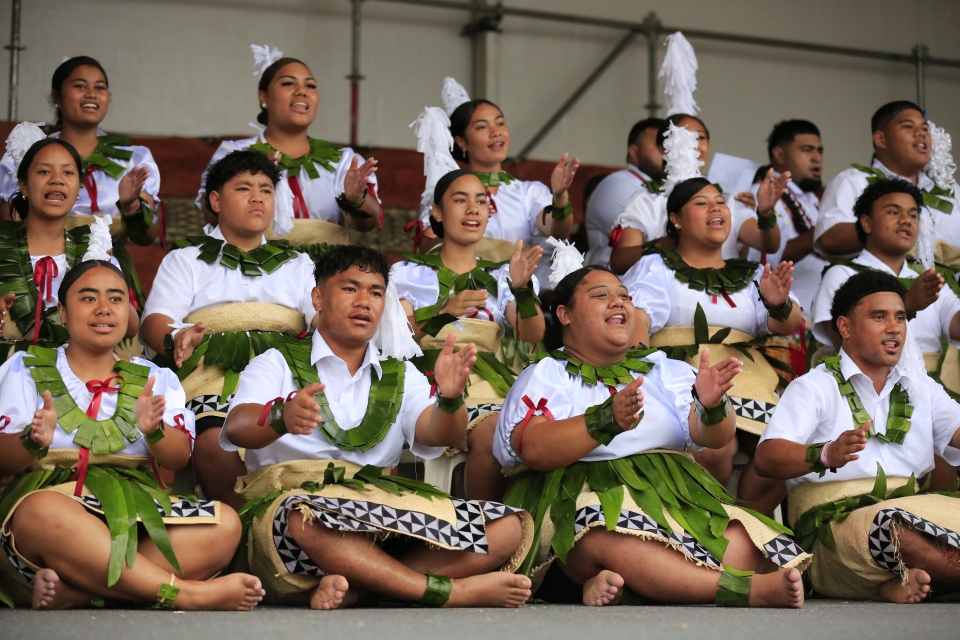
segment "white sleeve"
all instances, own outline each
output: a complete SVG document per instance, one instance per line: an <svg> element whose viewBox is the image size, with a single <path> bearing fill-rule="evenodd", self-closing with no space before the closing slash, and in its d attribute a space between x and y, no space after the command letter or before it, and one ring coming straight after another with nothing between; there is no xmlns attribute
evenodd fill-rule
<svg viewBox="0 0 960 640"><path fill-rule="evenodd" d="M614 226L637 229L643 233L645 241L656 239L662 235L660 220L658 213L658 199L653 197L645 187L635 191L625 206L624 211L617 217Z"/></svg>
<svg viewBox="0 0 960 640"><path fill-rule="evenodd" d="M19 185L17 179L12 157L6 152L0 160L0 200L9 202L14 194L19 190Z"/></svg>
<svg viewBox="0 0 960 640"><path fill-rule="evenodd" d="M661 330L666 324L669 319L672 307L670 279L674 277L672 271L668 269L660 256L656 254L652 254L643 257L627 271L622 280L632 298L632 302L635 307L646 312L650 320L650 331L651 335Z"/></svg>
<svg viewBox="0 0 960 640"><path fill-rule="evenodd" d="M505 318L506 309L510 302L513 302L515 298L510 288L511 281L510 276L510 267L509 263L499 268L491 274L497 281L498 285L498 294L496 302L496 306L501 316ZM531 282L535 292L539 295L540 289L539 281L535 275L531 275Z"/></svg>
<svg viewBox="0 0 960 640"><path fill-rule="evenodd" d="M16 352L8 358L0 368L0 434L19 434L31 424L34 415L40 405L37 389L28 367L23 363L24 352Z"/></svg>
<svg viewBox="0 0 960 640"><path fill-rule="evenodd" d="M427 378L410 362L405 362L404 376L403 403L401 410L400 420L406 442L415 456L428 460L435 459L443 455L446 447L434 447L421 444L416 441L416 423L425 410L432 410L436 400L430 396L430 384Z"/></svg>
<svg viewBox="0 0 960 640"><path fill-rule="evenodd" d="M960 341L954 340L950 338L950 329L953 318L960 312L960 300L949 286L950 285L946 285L941 289L939 297L936 303L939 315L941 330L940 335L949 340L953 346L960 348Z"/></svg>
<svg viewBox="0 0 960 640"><path fill-rule="evenodd" d="M195 415L193 411L186 408L186 401L185 392L176 374L169 369L158 366L147 360L135 357L131 359L134 364L150 367L150 377L156 377L154 395L163 395L166 403L166 407L163 414L163 422L170 427L176 427L177 415L181 416L185 427L192 437L196 435L195 420Z"/></svg>
<svg viewBox="0 0 960 640"><path fill-rule="evenodd" d="M142 190L150 195L156 200L160 191L161 183L161 179L159 167L155 161L149 148L139 145L132 145L130 148L132 155L130 162L130 167L148 167L149 174Z"/></svg>
<svg viewBox="0 0 960 640"><path fill-rule="evenodd" d="M405 300L412 306L415 311L421 308L435 304L439 298L439 282L437 276L430 267L410 262L404 262L394 266L391 277L397 288L398 294L401 300Z"/></svg>
<svg viewBox="0 0 960 640"><path fill-rule="evenodd" d="M158 314L169 317L176 322L182 321L189 313L191 304L198 286L194 281L194 273L189 267L189 261L194 260L197 249L190 247L173 251L162 259L143 310L142 319L146 319L149 315Z"/></svg>
<svg viewBox="0 0 960 640"><path fill-rule="evenodd" d="M537 225L538 218L545 207L552 204L553 200L553 196L548 186L538 181L527 181L523 183L524 195L524 201L527 207L531 237L542 235Z"/></svg>
<svg viewBox="0 0 960 640"><path fill-rule="evenodd" d="M935 453L941 456L956 460L956 449L950 446L950 442L960 428L960 404L951 398L949 394L935 381L931 378L925 376L925 382L929 391L931 404L931 412ZM949 447L952 454L945 454Z"/></svg>
<svg viewBox="0 0 960 640"><path fill-rule="evenodd" d="M821 421L820 409L825 406L826 401L818 384L814 381L813 376L822 374L815 370L797 378L789 384L775 409L774 413L761 438L761 443L768 440L781 439L800 444L812 444L812 438Z"/></svg>
<svg viewBox="0 0 960 640"><path fill-rule="evenodd" d="M691 406L693 402L692 389L696 381L697 370L691 365L684 361L668 358L663 352L658 351L646 357L656 362L652 377L662 389L666 398L670 401L680 423L686 440L687 447L695 451L704 449L692 441L689 429L689 415Z"/></svg>
<svg viewBox="0 0 960 640"><path fill-rule="evenodd" d="M240 376L236 392L229 404L228 413L235 407L246 404L255 404L262 405L279 397L285 399L287 395L298 390L292 374L280 352L275 349L270 349L250 360L250 361ZM227 429L221 431L220 444L225 450L236 451L237 447L227 439Z"/></svg>
<svg viewBox="0 0 960 640"><path fill-rule="evenodd" d="M821 344L832 345L831 335L832 323L831 309L834 295L839 288L850 276L849 269L838 265L830 268L825 272L813 302L811 315L813 323L813 335Z"/></svg>
<svg viewBox="0 0 960 640"><path fill-rule="evenodd" d="M858 169L847 169L839 174L826 188L822 200L814 233L814 247L822 255L829 257L848 257L846 256L828 256L819 242L823 234L837 224L844 222L855 222L853 211L854 204L866 185L866 179Z"/></svg>
<svg viewBox="0 0 960 640"><path fill-rule="evenodd" d="M297 259L296 264L298 276L300 278L302 291L304 292L301 298L299 309L303 315L308 332L309 331L314 317L318 314L313 304L312 292L316 285L316 281L314 277L314 269L315 265L308 255L304 254L300 254Z"/></svg>
<svg viewBox="0 0 960 640"><path fill-rule="evenodd" d="M571 384L571 379L561 364L551 358L546 358L523 371L509 391L502 406L497 424L493 447L493 454L504 467L513 467L522 461L510 442L515 428L523 422L529 410L524 398L530 401L535 408L545 399L546 407L556 421L572 417L574 409L571 396L565 389ZM540 411L534 415L543 415Z"/></svg>
<svg viewBox="0 0 960 640"><path fill-rule="evenodd" d="M204 209L204 199L206 191L205 186L206 178L210 168L212 165L236 149L235 141L227 140L223 140L214 153L203 172L200 181L200 185L195 203L202 213Z"/></svg>

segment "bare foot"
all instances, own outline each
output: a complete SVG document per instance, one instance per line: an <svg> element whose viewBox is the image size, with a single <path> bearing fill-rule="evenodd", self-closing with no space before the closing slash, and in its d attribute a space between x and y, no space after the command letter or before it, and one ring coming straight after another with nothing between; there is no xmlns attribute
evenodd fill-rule
<svg viewBox="0 0 960 640"><path fill-rule="evenodd" d="M349 590L349 583L345 577L337 575L327 575L322 577L320 583L314 591L310 600L310 608L317 610L329 610L348 607L357 601L357 592Z"/></svg>
<svg viewBox="0 0 960 640"><path fill-rule="evenodd" d="M804 601L804 595L800 572L794 568L762 575L758 574L753 576L749 596L749 605L753 607L802 608Z"/></svg>
<svg viewBox="0 0 960 640"><path fill-rule="evenodd" d="M174 606L184 610L225 611L248 611L254 608L262 599L265 594L259 579L251 575L237 573L205 581L178 581L174 584L181 589Z"/></svg>
<svg viewBox="0 0 960 640"><path fill-rule="evenodd" d="M929 595L931 578L928 573L920 569L910 569L906 586L900 577L896 577L884 583L881 587L881 596L884 601L895 603L918 603Z"/></svg>
<svg viewBox="0 0 960 640"><path fill-rule="evenodd" d="M36 610L51 610L77 608L88 605L92 597L88 594L83 593L61 581L59 577L53 569L45 568L38 571L34 580L34 591L32 599L32 608Z"/></svg>
<svg viewBox="0 0 960 640"><path fill-rule="evenodd" d="M603 606L619 603L624 583L624 579L618 574L608 570L603 570L596 576L586 581L583 586L583 604L587 606Z"/></svg>
<svg viewBox="0 0 960 640"><path fill-rule="evenodd" d="M444 607L501 607L516 608L522 606L530 596L532 583L526 576L503 572L493 572L466 578L453 580L451 594Z"/></svg>

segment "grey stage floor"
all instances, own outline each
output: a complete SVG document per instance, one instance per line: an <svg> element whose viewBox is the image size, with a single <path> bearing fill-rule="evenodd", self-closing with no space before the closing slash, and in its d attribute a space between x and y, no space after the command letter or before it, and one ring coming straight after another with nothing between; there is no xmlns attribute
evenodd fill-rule
<svg viewBox="0 0 960 640"><path fill-rule="evenodd" d="M177 613L126 610L54 612L0 611L0 639L138 639L179 640L220 638L261 640L309 638L337 639L374 638L381 640L452 640L563 639L665 638L671 639L801 640L839 638L849 640L895 638L960 639L960 604L891 605L875 603L845 603L833 601L810 601L802 611L725 609L710 607L615 607L607 609L551 605L530 605L515 611L484 609L460 610L368 609L322 612L284 608L263 608L247 614Z"/></svg>

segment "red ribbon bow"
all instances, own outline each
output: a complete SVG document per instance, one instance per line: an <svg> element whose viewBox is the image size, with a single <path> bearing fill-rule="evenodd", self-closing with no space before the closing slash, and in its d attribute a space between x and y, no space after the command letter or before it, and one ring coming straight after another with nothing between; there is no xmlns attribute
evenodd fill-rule
<svg viewBox="0 0 960 640"><path fill-rule="evenodd" d="M608 236L608 247L614 248L618 245L622 236L623 230L622 225L618 225L613 228Z"/></svg>
<svg viewBox="0 0 960 640"><path fill-rule="evenodd" d="M404 226L404 233L412 233L412 239L415 252L418 248L419 244L424 236L426 227L426 224L422 221L417 219L409 222Z"/></svg>
<svg viewBox="0 0 960 640"><path fill-rule="evenodd" d="M306 202L297 177L289 175L287 179L293 195L293 199L294 217L299 219L308 218L310 217Z"/></svg>
<svg viewBox="0 0 960 640"><path fill-rule="evenodd" d="M90 205L90 213L97 213L101 211L98 204L98 194L96 181L93 174L99 168L93 164L89 164L85 172L83 180L86 189L91 202Z"/></svg>
<svg viewBox="0 0 960 640"><path fill-rule="evenodd" d="M96 420L99 412L103 392L112 393L117 392L125 385L122 376L112 376L102 381L91 380L86 383L86 389L94 394L86 411L87 416ZM81 496L84 483L87 473L89 463L90 449L86 447L81 447L79 454L78 466L74 477L76 481L75 496ZM113 386L114 381L119 381Z"/></svg>
<svg viewBox="0 0 960 640"><path fill-rule="evenodd" d="M1 415L3 416L0 416L0 431L1 431L7 427L11 422L11 418L5 415Z"/></svg>
<svg viewBox="0 0 960 640"><path fill-rule="evenodd" d="M522 440L524 432L532 417L537 413L541 413L550 420L554 420L552 412L547 408L547 398L540 398L536 406L528 396L524 395L521 400L527 405L528 409L522 422L521 423L517 441L517 451L518 455L522 455Z"/></svg>
<svg viewBox="0 0 960 640"><path fill-rule="evenodd" d="M44 256L38 260L34 268L33 277L33 281L38 291L33 338L31 344L37 344L39 337L41 325L41 319L44 308L44 302L53 302L52 289L53 280L59 275L59 269L53 257L49 256Z"/></svg>
<svg viewBox="0 0 960 640"><path fill-rule="evenodd" d="M266 425L266 421L272 408L275 404L284 402L284 397L277 397L265 403L257 422L257 426L261 427Z"/></svg>
<svg viewBox="0 0 960 640"><path fill-rule="evenodd" d="M438 385L435 379L435 371L425 370L424 374L430 381L430 396L431 398L435 396L438 390Z"/></svg>
<svg viewBox="0 0 960 640"><path fill-rule="evenodd" d="M498 211L493 195L488 188L485 191L488 202L491 215L496 214Z"/></svg>
<svg viewBox="0 0 960 640"><path fill-rule="evenodd" d="M188 438L191 444L191 451L195 440L194 435L188 430L185 423L185 419L182 413L177 413L173 419L173 427L177 430L182 431ZM151 466L159 486L164 490L168 487L164 481L153 455L151 453L150 458Z"/></svg>
<svg viewBox="0 0 960 640"><path fill-rule="evenodd" d="M487 314L489 321L493 321L494 317L491 311L485 307L476 307L474 311L467 317L472 318L477 318L481 312Z"/></svg>

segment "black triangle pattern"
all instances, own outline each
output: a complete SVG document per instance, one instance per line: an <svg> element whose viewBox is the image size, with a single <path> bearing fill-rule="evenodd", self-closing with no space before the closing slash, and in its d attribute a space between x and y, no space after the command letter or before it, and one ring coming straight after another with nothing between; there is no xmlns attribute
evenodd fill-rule
<svg viewBox="0 0 960 640"><path fill-rule="evenodd" d="M739 398L730 396L731 403L737 415L752 420L767 424L772 417L773 413L776 408L775 404L749 399Z"/></svg>
<svg viewBox="0 0 960 640"><path fill-rule="evenodd" d="M186 408L194 412L198 418L209 413L226 413L228 408L229 402L233 395L229 396L226 403L220 403L220 395L202 395L190 399L186 404Z"/></svg>
<svg viewBox="0 0 960 640"><path fill-rule="evenodd" d="M780 567L785 566L803 553L803 550L788 536L781 534L764 545L764 551L768 558Z"/></svg>
<svg viewBox="0 0 960 640"><path fill-rule="evenodd" d="M895 520L900 524L905 525L918 532L926 534L934 538L942 546L948 546L956 550L960 550L960 534L933 523L900 508L896 507L890 507L879 511L875 517L870 530L868 540L868 546L872 556L879 566L893 573L902 573L904 569L898 557L898 551L889 527Z"/></svg>
<svg viewBox="0 0 960 640"><path fill-rule="evenodd" d="M485 413L498 412L502 410L502 404L484 403L466 407L468 416L468 424Z"/></svg>
<svg viewBox="0 0 960 640"><path fill-rule="evenodd" d="M33 585L36 573L19 557L13 549L7 535L3 535L0 539L2 546L8 560L12 563L14 567L21 576L28 584Z"/></svg>
<svg viewBox="0 0 960 640"><path fill-rule="evenodd" d="M160 515L164 517L180 518L181 517L207 517L212 518L216 517L216 511L215 502L209 500L193 501L182 499L180 500L171 500L171 515L167 516L162 507L155 499L154 502ZM82 496L80 497L74 497L90 508L98 511L102 511L102 504L93 496Z"/></svg>

